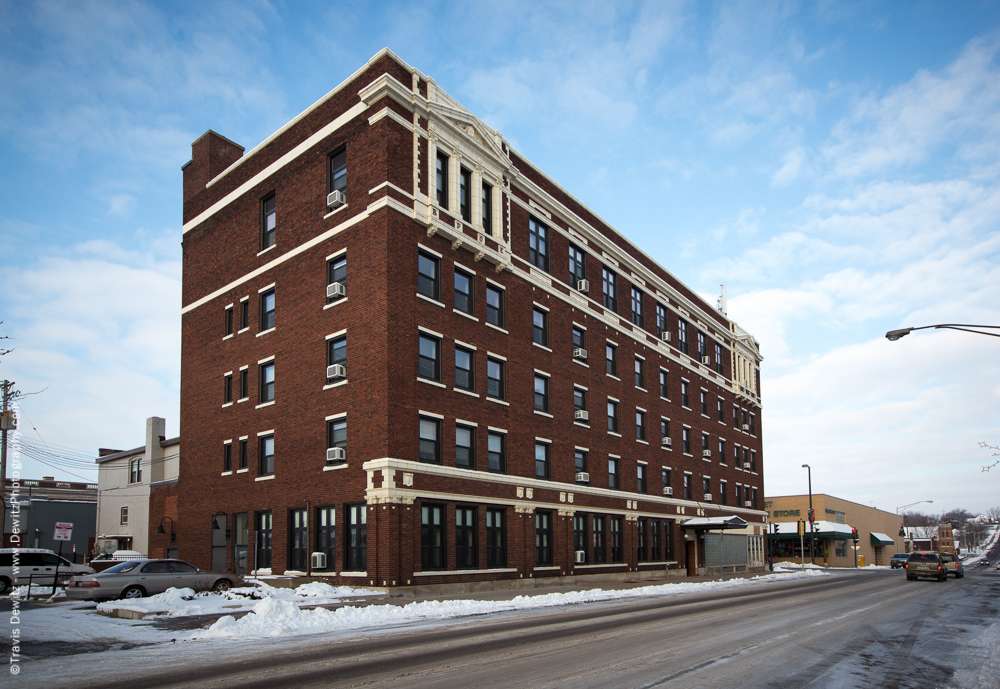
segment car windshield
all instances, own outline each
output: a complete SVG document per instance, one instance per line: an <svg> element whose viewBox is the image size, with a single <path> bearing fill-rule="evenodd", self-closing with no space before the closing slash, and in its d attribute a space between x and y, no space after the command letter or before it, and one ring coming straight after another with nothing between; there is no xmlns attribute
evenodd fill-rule
<svg viewBox="0 0 1000 689"><path fill-rule="evenodd" d="M127 572L135 568L141 562L124 562L104 570L103 570L102 574L113 573L120 573Z"/></svg>

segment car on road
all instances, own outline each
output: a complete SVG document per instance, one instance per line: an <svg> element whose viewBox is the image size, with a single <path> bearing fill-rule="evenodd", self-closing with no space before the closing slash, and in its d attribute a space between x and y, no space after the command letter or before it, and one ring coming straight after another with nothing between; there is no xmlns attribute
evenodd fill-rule
<svg viewBox="0 0 1000 689"><path fill-rule="evenodd" d="M928 577L935 578L941 582L946 581L948 573L947 567L939 554L935 552L915 552L910 554L904 567L907 580L915 580L921 577Z"/></svg>
<svg viewBox="0 0 1000 689"><path fill-rule="evenodd" d="M909 553L895 553L890 559L890 566L892 569L899 568L903 568L909 556Z"/></svg>
<svg viewBox="0 0 1000 689"><path fill-rule="evenodd" d="M8 593L12 586L35 584L51 587L58 566L59 577L92 573L93 569L84 565L72 563L48 549L24 548L0 548L0 595Z"/></svg>
<svg viewBox="0 0 1000 689"><path fill-rule="evenodd" d="M224 591L236 585L239 580L235 575L225 572L203 571L188 563L178 560L152 559L122 562L106 570L91 575L73 577L66 587L67 598L74 600L98 600L120 598L127 599L144 597L163 592L170 588L190 588L196 591Z"/></svg>
<svg viewBox="0 0 1000 689"><path fill-rule="evenodd" d="M956 579L964 577L964 566L960 558L953 553L942 553L940 556L944 562L948 573L953 575Z"/></svg>

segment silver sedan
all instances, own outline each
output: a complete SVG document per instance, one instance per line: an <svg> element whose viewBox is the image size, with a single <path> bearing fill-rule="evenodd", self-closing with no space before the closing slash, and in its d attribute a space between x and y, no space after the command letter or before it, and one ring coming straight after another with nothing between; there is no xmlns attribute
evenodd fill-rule
<svg viewBox="0 0 1000 689"><path fill-rule="evenodd" d="M145 559L123 562L108 569L92 575L73 577L67 585L66 594L68 598L76 600L89 600L123 598L139 598L163 592L170 588L190 588L196 591L225 591L237 584L237 579L234 575L223 572L206 572L180 560L151 560Z"/></svg>

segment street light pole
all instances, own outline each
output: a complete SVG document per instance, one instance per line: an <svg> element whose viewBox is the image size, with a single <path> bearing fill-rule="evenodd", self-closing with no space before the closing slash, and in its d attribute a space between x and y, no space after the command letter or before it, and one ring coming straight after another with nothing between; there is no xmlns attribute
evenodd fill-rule
<svg viewBox="0 0 1000 689"><path fill-rule="evenodd" d="M1000 326L961 324L939 324L919 327L911 327L888 331L886 334L886 338L891 341L896 341L907 335L912 331L926 329L951 329L991 336L1000 337L998 333L983 332L980 330L974 330L970 328L996 329L1000 331Z"/></svg>
<svg viewBox="0 0 1000 689"><path fill-rule="evenodd" d="M807 468L808 474L809 506L809 516L810 544L810 549L811 563L815 565L814 535L815 531L813 526L814 522L814 517L811 486L811 468L809 464L803 464L802 467Z"/></svg>

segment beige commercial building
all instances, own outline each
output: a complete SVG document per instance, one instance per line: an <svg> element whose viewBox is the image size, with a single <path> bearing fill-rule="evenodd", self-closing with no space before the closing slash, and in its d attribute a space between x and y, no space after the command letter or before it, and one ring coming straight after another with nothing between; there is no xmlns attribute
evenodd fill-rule
<svg viewBox="0 0 1000 689"><path fill-rule="evenodd" d="M855 551L851 533L854 528L858 532L857 555L859 565L888 565L892 555L903 550L899 545L899 522L895 514L823 494L813 494L812 499L816 524L814 549L816 564L837 567L853 567L855 563ZM806 561L810 560L810 539L808 529L804 538L800 541L795 528L789 524L808 519L809 495L765 497L764 506L770 521L778 525L774 539L775 561L798 561L803 557L802 544Z"/></svg>

